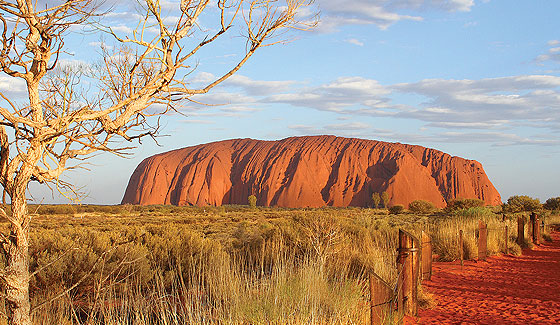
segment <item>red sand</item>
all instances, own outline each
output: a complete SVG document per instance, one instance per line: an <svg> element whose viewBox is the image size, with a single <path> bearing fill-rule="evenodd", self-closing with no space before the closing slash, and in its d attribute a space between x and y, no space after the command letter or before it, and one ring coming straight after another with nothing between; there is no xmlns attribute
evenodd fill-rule
<svg viewBox="0 0 560 325"><path fill-rule="evenodd" d="M466 261L462 269L459 263L434 263L432 280L423 282L424 289L433 294L438 304L434 309L420 310L417 324L560 324L560 233L556 232L552 234L553 242L542 244L532 250L524 250L522 256L503 256L491 257L485 262Z"/></svg>

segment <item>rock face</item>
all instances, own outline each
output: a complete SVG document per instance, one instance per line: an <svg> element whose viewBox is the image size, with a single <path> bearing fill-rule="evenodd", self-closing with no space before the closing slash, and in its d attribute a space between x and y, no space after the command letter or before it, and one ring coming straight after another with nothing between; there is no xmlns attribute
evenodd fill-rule
<svg viewBox="0 0 560 325"><path fill-rule="evenodd" d="M205 205L246 204L249 195L254 194L257 198L257 205L289 207L356 206L372 206L371 193L387 191L391 205L398 204L408 205L411 201L420 199L430 201L438 207L445 207L447 201L457 198L478 198L490 205L501 204L501 197L486 175L480 162L451 156L436 150L412 145L330 136L307 136L289 138L277 141L263 141L248 139L228 140L179 149L150 157L141 162L130 178L122 203L141 204Z"/></svg>

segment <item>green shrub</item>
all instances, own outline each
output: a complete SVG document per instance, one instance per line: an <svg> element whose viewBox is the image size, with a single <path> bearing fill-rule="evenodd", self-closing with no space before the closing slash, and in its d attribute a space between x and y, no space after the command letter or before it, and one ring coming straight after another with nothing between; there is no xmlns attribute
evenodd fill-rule
<svg viewBox="0 0 560 325"><path fill-rule="evenodd" d="M381 198L379 193L375 192L374 194L373 192L371 199L372 197L373 208L377 208L379 205L381 201Z"/></svg>
<svg viewBox="0 0 560 325"><path fill-rule="evenodd" d="M446 210L449 211L454 211L463 209L467 209L477 207L481 207L484 205L484 201L480 200L481 199L465 198L458 198L448 202Z"/></svg>
<svg viewBox="0 0 560 325"><path fill-rule="evenodd" d="M550 198L543 204L543 208L549 210L556 211L560 210L560 197L555 197L557 198Z"/></svg>
<svg viewBox="0 0 560 325"><path fill-rule="evenodd" d="M384 208L387 208L389 203L389 197L388 193L384 191L384 192L381 193L381 200Z"/></svg>
<svg viewBox="0 0 560 325"><path fill-rule="evenodd" d="M390 214L399 214L403 212L404 210L404 206L399 204L393 206L388 209Z"/></svg>
<svg viewBox="0 0 560 325"><path fill-rule="evenodd" d="M248 203L251 208L255 208L256 207L257 199L255 195L250 195L248 198Z"/></svg>
<svg viewBox="0 0 560 325"><path fill-rule="evenodd" d="M530 197L525 195L516 195L508 198L507 202L502 207L505 212L513 213L526 211L529 212L540 210L542 207L539 200Z"/></svg>
<svg viewBox="0 0 560 325"><path fill-rule="evenodd" d="M423 200L414 200L416 201L412 201L409 205L409 210L415 213L424 214L429 213L435 209L435 206L431 202Z"/></svg>

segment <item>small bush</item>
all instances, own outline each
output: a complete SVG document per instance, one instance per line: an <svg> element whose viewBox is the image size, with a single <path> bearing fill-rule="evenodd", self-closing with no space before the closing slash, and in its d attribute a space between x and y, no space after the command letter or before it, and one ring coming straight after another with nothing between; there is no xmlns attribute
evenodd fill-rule
<svg viewBox="0 0 560 325"><path fill-rule="evenodd" d="M256 207L257 199L255 195L250 195L248 198L248 203L251 208L255 208Z"/></svg>
<svg viewBox="0 0 560 325"><path fill-rule="evenodd" d="M373 208L377 208L379 205L381 201L381 197L379 193L375 192L376 193L373 193L371 198L372 200L372 206Z"/></svg>
<svg viewBox="0 0 560 325"><path fill-rule="evenodd" d="M531 212L540 210L543 207L538 199L534 199L528 196L524 195L521 196L518 195L508 198L507 202L502 207L505 212L513 213L520 212L525 212L523 211Z"/></svg>
<svg viewBox="0 0 560 325"><path fill-rule="evenodd" d="M403 212L404 210L404 206L399 204L397 205L395 205L389 208L388 210L390 214L399 214Z"/></svg>
<svg viewBox="0 0 560 325"><path fill-rule="evenodd" d="M435 206L431 202L423 200L414 200L416 201L412 201L409 205L409 210L415 213L425 214L428 213L432 212L435 208Z"/></svg>
<svg viewBox="0 0 560 325"><path fill-rule="evenodd" d="M458 198L448 202L446 210L449 211L453 211L478 207L482 207L484 204L483 200L468 198Z"/></svg>
<svg viewBox="0 0 560 325"><path fill-rule="evenodd" d="M389 197L388 193L384 191L384 192L381 193L381 201L383 205L384 208L387 208L389 203Z"/></svg>
<svg viewBox="0 0 560 325"><path fill-rule="evenodd" d="M543 208L549 210L556 211L560 210L560 197L555 197L557 198L550 198L543 204Z"/></svg>

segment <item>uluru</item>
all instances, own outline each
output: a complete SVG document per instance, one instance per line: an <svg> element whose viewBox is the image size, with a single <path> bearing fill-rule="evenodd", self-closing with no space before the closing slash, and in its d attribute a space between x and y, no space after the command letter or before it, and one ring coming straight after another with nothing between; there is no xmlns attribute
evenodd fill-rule
<svg viewBox="0 0 560 325"><path fill-rule="evenodd" d="M122 203L146 205L154 204L191 205L247 204L248 195L257 196L257 205L288 207L354 206L365 207L370 206L372 193L388 192L390 205L401 204L406 206L414 200L428 200L438 207L445 207L448 201L457 198L474 198L482 200L488 205L501 205L501 196L488 178L481 164L476 161L453 156L437 150L420 146L361 139L330 136L303 136L274 141L267 141L248 139L233 139L183 148L148 157L139 164L130 179Z"/></svg>

